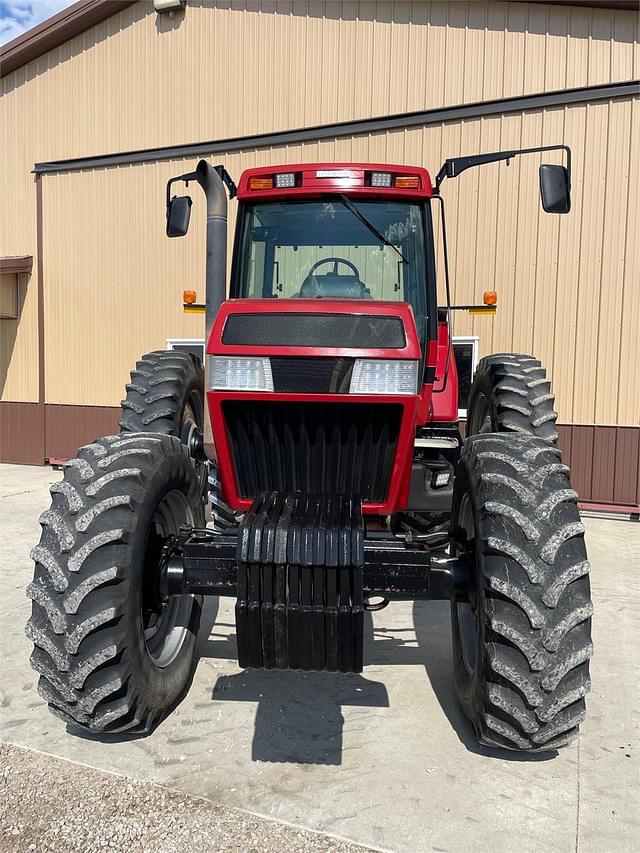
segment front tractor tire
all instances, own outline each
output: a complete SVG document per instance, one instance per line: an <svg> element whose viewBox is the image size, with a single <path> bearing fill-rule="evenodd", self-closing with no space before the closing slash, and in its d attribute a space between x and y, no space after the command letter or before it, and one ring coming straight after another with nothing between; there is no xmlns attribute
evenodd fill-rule
<svg viewBox="0 0 640 853"><path fill-rule="evenodd" d="M499 435L474 436L465 442L459 465L454 497L454 527L469 565L470 594L467 601L452 601L452 621L455 685L462 708L473 724L480 743L488 746L525 751L550 751L572 742L585 713L585 695L590 690L589 661L592 654L589 567L575 493L570 487L567 467L560 462L560 451L541 438Z"/></svg>
<svg viewBox="0 0 640 853"><path fill-rule="evenodd" d="M530 434L555 445L558 438L556 427L557 414L554 409L554 399L550 382L540 361L529 355L503 353L491 355L481 359L475 372L469 396L467 411L467 435L504 432Z"/></svg>
<svg viewBox="0 0 640 853"><path fill-rule="evenodd" d="M103 438L78 450L78 457L66 464L63 480L51 486L52 507L41 515L42 538L31 554L36 564L33 581L26 592L32 600L32 614L25 631L34 644L31 663L40 676L38 689L53 713L68 723L95 732L147 733L168 713L187 688L193 674L196 636L200 619L200 599L186 595L163 599L160 583L161 546L168 536L178 533L181 525L204 526L204 510L196 474L186 449L176 437L144 434Z"/></svg>

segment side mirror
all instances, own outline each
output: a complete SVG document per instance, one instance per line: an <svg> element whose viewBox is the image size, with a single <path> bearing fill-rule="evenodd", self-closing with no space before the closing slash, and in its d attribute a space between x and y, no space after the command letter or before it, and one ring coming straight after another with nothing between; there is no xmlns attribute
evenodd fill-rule
<svg viewBox="0 0 640 853"><path fill-rule="evenodd" d="M190 215L192 203L192 199L188 196L174 197L168 202L167 209L167 223L166 232L168 237L186 236L189 227Z"/></svg>
<svg viewBox="0 0 640 853"><path fill-rule="evenodd" d="M542 206L545 212L550 213L565 214L569 212L571 207L568 174L567 169L561 165L542 164L539 168L539 175L540 191Z"/></svg>

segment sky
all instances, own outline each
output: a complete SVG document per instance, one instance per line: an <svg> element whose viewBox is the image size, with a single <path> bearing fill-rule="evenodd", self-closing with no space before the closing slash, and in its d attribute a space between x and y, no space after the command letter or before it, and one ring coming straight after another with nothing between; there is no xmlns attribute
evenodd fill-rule
<svg viewBox="0 0 640 853"><path fill-rule="evenodd" d="M0 45L12 40L27 30L66 7L72 4L73 0L1 0L0 5Z"/></svg>

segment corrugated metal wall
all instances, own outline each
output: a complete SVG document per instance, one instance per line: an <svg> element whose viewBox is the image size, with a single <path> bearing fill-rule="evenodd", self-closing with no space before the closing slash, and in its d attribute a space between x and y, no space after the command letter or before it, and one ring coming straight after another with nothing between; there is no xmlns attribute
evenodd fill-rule
<svg viewBox="0 0 640 853"><path fill-rule="evenodd" d="M456 316L455 333L479 335L482 354L502 350L533 352L544 360L553 377L562 422L636 424L640 423L640 385L636 331L640 320L637 270L639 265L638 162L631 152L640 146L640 100L587 105L273 149L235 153L222 158L233 175L252 165L321 160L360 160L438 164L450 153L567 142L574 149L573 210L566 218L542 214L537 195L537 157L521 158L509 166L495 165L472 171L445 185L455 302L466 304L479 300L484 289L498 289L500 302L496 318ZM202 199L194 193L193 230L185 240L167 241L164 235L164 184L168 177L191 165L186 160L45 177L46 324L57 331L46 336L46 385L48 402L112 406L119 397L128 369L142 349L164 346L167 337L195 338L202 334L201 318L180 313L181 289L202 283L204 271ZM73 240L66 236L68 211L73 211ZM87 372L86 364L105 365L105 370Z"/></svg>
<svg viewBox="0 0 640 853"><path fill-rule="evenodd" d="M627 12L514 3L296 2L190 3L183 20L155 16L147 3L139 3L2 79L0 177L5 202L0 207L0 255L36 254L33 162L246 134L640 77L637 15ZM249 151L223 158L235 176L246 166L279 161L349 159L403 161L437 168L446 155L565 140L574 148L574 211L567 218L541 216L536 202L536 157L465 174L445 188L457 301L472 301L487 287L499 289L501 306L495 319L457 320L456 332L480 334L482 351L517 348L537 352L552 369L564 422L639 424L640 381L635 334L640 317L638 227L638 104L630 100L471 121L273 150ZM163 196L165 179L186 164L176 162L43 177L47 401L54 403L115 405L132 360L144 349L164 345L166 337L198 337L199 318L183 316L178 306L183 287L202 280L204 235L197 198L193 231L184 242L163 239ZM2 400L37 400L35 272L28 286L17 338L0 346Z"/></svg>
<svg viewBox="0 0 640 853"><path fill-rule="evenodd" d="M571 467L572 485L583 500L630 505L640 505L640 429L629 427L559 425L559 442L563 455L563 461Z"/></svg>

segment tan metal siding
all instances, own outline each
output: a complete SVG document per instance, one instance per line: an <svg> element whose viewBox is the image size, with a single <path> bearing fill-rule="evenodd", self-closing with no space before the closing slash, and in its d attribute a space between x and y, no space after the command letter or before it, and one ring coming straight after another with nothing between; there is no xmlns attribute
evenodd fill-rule
<svg viewBox="0 0 640 853"><path fill-rule="evenodd" d="M630 12L520 4L471 2L296 2L288 3L204 3L190 5L180 24L155 16L148 3L137 3L2 79L0 108L14 130L6 156L15 167L25 141L28 162L241 135L363 117L626 79L640 72L637 16Z"/></svg>
<svg viewBox="0 0 640 853"><path fill-rule="evenodd" d="M37 297L35 275L18 274L18 319L0 319L0 399L25 402L38 400L37 317Z"/></svg>
<svg viewBox="0 0 640 853"><path fill-rule="evenodd" d="M494 164L445 183L454 302L469 303L481 299L482 290L497 288L500 302L496 319L459 314L454 321L456 334L479 334L481 354L501 350L532 352L542 358L554 378L561 420L572 423L612 422L640 424L640 390L636 367L624 363L625 377L629 377L624 399L617 400L625 357L628 361L637 342L633 317L626 317L622 304L637 312L637 278L625 271L624 248L637 226L637 197L629 179L631 114L638 111L639 100L589 105L448 125L232 154L222 159L236 176L247 166L314 160L355 159L413 161L421 154L427 162L438 163L445 151L492 150L503 145L543 145L562 138L575 149L573 212L565 217L544 215L537 199L537 157L519 158L510 167ZM198 337L202 332L201 317L181 314L181 289L203 282L204 242L202 199L194 192L193 231L183 240L168 241L164 236L163 183L172 174L191 165L185 161L49 176L45 200L46 326L57 330L46 337L47 402L114 406L120 395L127 373L141 350L163 347L167 337ZM63 228L69 209L78 223L72 240ZM229 252L233 234L233 203L229 234Z"/></svg>
<svg viewBox="0 0 640 853"><path fill-rule="evenodd" d="M640 132L640 104L637 100L632 104L631 117L631 133L629 145L627 216L625 223L624 266L624 284L621 315L620 336L620 365L617 387L617 411L614 423L637 423L638 389L640 385L640 342L638 332L640 328Z"/></svg>
<svg viewBox="0 0 640 853"><path fill-rule="evenodd" d="M182 21L156 17L147 2L134 5L1 80L0 87L0 186L0 255L36 254L33 162L252 133L640 77L638 17L631 12L508 3L458 2L222 2L190 4ZM496 282L501 302L496 320L456 318L458 332L480 334L482 349L535 348L553 369L565 420L638 424L639 374L636 339L639 311L638 159L630 154L640 146L638 105L627 102L481 120L231 156L225 160L236 176L246 166L292 159L389 159L437 167L446 155L564 139L573 145L576 164L573 214L560 220L541 217L535 206L536 158L470 173L445 188L457 300L471 301ZM144 347L163 346L166 337L197 334L198 318L182 316L177 307L183 286L202 280L204 235L196 201L193 231L187 240L168 243L162 236L162 185L179 163L43 178L45 221L45 304L47 335L47 400L113 406L133 359ZM3 330L0 341L0 397L4 400L37 400L37 309L34 271L15 342ZM601 197L605 173L611 197L603 208ZM110 351L114 334L120 335L117 356ZM609 348L607 340L618 333L620 342Z"/></svg>

